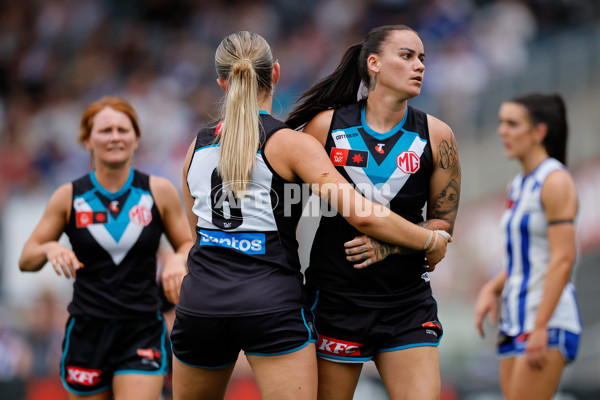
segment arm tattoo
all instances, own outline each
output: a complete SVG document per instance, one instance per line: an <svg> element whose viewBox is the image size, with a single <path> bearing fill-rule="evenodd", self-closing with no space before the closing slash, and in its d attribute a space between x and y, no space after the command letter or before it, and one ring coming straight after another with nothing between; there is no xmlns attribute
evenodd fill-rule
<svg viewBox="0 0 600 400"><path fill-rule="evenodd" d="M442 169L457 168L459 169L460 167L458 163L458 155L456 142L453 136L450 144L446 140L442 140L438 147L439 152L440 156L440 166Z"/></svg>
<svg viewBox="0 0 600 400"><path fill-rule="evenodd" d="M445 170L449 170L450 178L447 184L432 202L429 218L434 219L444 219L451 224L450 234L451 233L458 209L460 195L461 177L461 171L456 142L452 135L450 142L443 139L438 148L440 158L439 167Z"/></svg>
<svg viewBox="0 0 600 400"><path fill-rule="evenodd" d="M432 209L433 214L433 218L442 219L452 219L454 218L458 208L460 193L460 186L459 182L456 178L452 178L434 201Z"/></svg>
<svg viewBox="0 0 600 400"><path fill-rule="evenodd" d="M369 238L376 243L372 243L374 248L375 260L382 260L391 254L394 254L398 251L396 250L397 246L384 242L378 240L373 238Z"/></svg>

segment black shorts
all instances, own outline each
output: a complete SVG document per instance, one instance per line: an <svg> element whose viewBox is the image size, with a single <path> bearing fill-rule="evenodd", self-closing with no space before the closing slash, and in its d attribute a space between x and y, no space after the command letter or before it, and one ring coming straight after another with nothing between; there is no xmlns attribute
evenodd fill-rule
<svg viewBox="0 0 600 400"><path fill-rule="evenodd" d="M63 353L60 367L63 384L70 392L81 395L89 395L103 391L111 387L113 375L129 373L153 375L166 374L167 369L166 344L167 330L161 315L154 317L129 320L112 320L80 316L71 316L67 322L65 337L63 343Z"/></svg>
<svg viewBox="0 0 600 400"><path fill-rule="evenodd" d="M311 343L316 343L311 313L302 308L294 310L252 316L230 317L203 317L193 316L176 311L176 317L171 334L172 350L175 357L184 364L195 367L214 369L224 368L236 362L241 349L248 355L271 356L289 353L297 351Z"/></svg>
<svg viewBox="0 0 600 400"><path fill-rule="evenodd" d="M432 296L421 302L406 306L378 309L361 307L347 301L340 296L330 295L325 292L307 290L307 295L313 300L311 309L318 338L317 347L317 356L337 362L354 363L361 363L371 360L377 353L395 351L413 347L432 346L438 346L444 332L437 316L437 303Z"/></svg>

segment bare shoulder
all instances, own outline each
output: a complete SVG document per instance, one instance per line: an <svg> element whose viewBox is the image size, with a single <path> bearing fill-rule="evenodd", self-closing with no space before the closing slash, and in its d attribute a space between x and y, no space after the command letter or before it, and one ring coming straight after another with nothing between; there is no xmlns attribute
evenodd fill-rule
<svg viewBox="0 0 600 400"><path fill-rule="evenodd" d="M282 151L286 157L301 155L299 151L316 145L322 147L314 136L306 133L297 131L290 129L282 129L273 134L267 143L277 147L278 151Z"/></svg>
<svg viewBox="0 0 600 400"><path fill-rule="evenodd" d="M280 176L287 180L292 181L296 179L297 175L298 166L302 164L314 163L317 158L326 154L322 144L314 137L306 133L297 131L290 129L281 129L270 137L265 147L265 155L271 165Z"/></svg>
<svg viewBox="0 0 600 400"><path fill-rule="evenodd" d="M443 169L450 169L453 167L459 168L458 147L454 134L449 126L444 122L439 119L428 114L427 114L430 139L435 164L440 166Z"/></svg>
<svg viewBox="0 0 600 400"><path fill-rule="evenodd" d="M551 219L556 218L564 218L573 217L578 207L578 201L576 185L570 173L565 169L561 169L550 173L542 185L542 202L546 211L547 216Z"/></svg>
<svg viewBox="0 0 600 400"><path fill-rule="evenodd" d="M70 208L71 203L73 196L73 187L72 183L66 183L57 188L50 198L49 204L62 209L66 209Z"/></svg>
<svg viewBox="0 0 600 400"><path fill-rule="evenodd" d="M151 175L149 185L150 183L150 188L153 195L159 203L160 202L172 200L178 196L177 190L173 184L167 179L163 177Z"/></svg>
<svg viewBox="0 0 600 400"><path fill-rule="evenodd" d="M73 188L72 183L66 183L57 188L51 196L49 201L45 212L47 216L54 216L64 218L65 221L69 219L73 197Z"/></svg>
<svg viewBox="0 0 600 400"><path fill-rule="evenodd" d="M306 125L302 131L316 138L324 146L330 128L333 116L334 110L332 109L328 109L319 113L310 121Z"/></svg>
<svg viewBox="0 0 600 400"><path fill-rule="evenodd" d="M576 186L571 174L565 169L560 169L550 173L544 182L542 188L543 194L554 198L564 196L569 196L576 195Z"/></svg>
<svg viewBox="0 0 600 400"><path fill-rule="evenodd" d="M437 118L433 116L428 114L427 117L428 124L430 136L433 144L434 142L440 143L443 140L454 140L454 135L452 130L449 125Z"/></svg>

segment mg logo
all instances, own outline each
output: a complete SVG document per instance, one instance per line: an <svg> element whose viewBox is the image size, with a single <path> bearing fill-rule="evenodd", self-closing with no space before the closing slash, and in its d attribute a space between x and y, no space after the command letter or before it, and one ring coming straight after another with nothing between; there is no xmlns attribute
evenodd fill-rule
<svg viewBox="0 0 600 400"><path fill-rule="evenodd" d="M130 220L139 225L144 226L148 226L152 220L152 215L151 210L143 206L137 205L130 210L129 214Z"/></svg>
<svg viewBox="0 0 600 400"><path fill-rule="evenodd" d="M404 151L397 156L397 165L400 170L407 174L415 174L420 168L420 157L413 151Z"/></svg>

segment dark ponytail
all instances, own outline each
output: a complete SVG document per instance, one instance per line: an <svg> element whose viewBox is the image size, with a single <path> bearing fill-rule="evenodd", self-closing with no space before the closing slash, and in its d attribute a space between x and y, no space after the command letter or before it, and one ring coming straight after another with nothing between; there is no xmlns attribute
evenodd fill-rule
<svg viewBox="0 0 600 400"><path fill-rule="evenodd" d="M565 102L560 94L544 94L534 93L515 98L511 101L522 105L527 109L533 124L541 123L547 125L547 134L543 141L543 144L549 156L556 159L566 165L567 163L566 155L568 134L568 128Z"/></svg>
<svg viewBox="0 0 600 400"><path fill-rule="evenodd" d="M293 128L299 128L308 122L320 112L332 108L354 103L358 100L358 92L361 81L368 89L371 79L367 65L367 59L372 54L380 54L382 46L392 31L407 30L414 32L410 27L403 25L387 25L372 29L367 35L362 43L356 44L347 49L335 71L315 84L299 96L296 102L298 105L291 111L286 123Z"/></svg>
<svg viewBox="0 0 600 400"><path fill-rule="evenodd" d="M352 103L357 100L357 94L361 80L359 73L359 64L358 62L362 47L362 42L352 46L346 50L339 64L333 73L315 83L312 87L300 95L296 101L298 104L291 112L286 121L287 124L293 128L297 128L305 124L320 112L330 108Z"/></svg>

